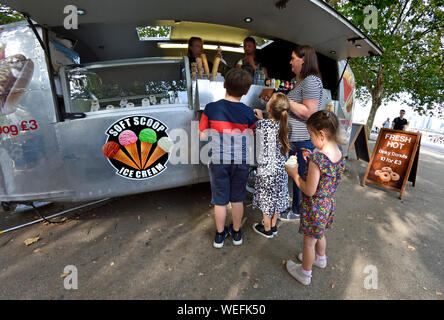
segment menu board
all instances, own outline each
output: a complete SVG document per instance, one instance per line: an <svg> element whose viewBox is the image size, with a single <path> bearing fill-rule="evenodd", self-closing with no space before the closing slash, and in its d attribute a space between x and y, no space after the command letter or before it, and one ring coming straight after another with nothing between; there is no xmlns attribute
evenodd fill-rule
<svg viewBox="0 0 444 320"><path fill-rule="evenodd" d="M387 129L382 129L379 134L365 175L362 184L364 186L366 182L378 185L384 188L400 192L401 197L407 181L415 183L418 161L421 136L421 133L410 132Z"/></svg>

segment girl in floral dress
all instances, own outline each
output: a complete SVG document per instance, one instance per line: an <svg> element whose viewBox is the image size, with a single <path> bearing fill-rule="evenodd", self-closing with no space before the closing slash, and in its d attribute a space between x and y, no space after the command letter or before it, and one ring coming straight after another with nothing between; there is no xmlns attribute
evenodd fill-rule
<svg viewBox="0 0 444 320"><path fill-rule="evenodd" d="M277 233L276 223L279 214L287 209L290 205L288 187L288 176L285 170L284 165L286 161L286 155L290 148L288 140L288 111L290 107L289 100L283 93L278 93L273 95L267 104L266 109L269 114L269 119L263 119L262 112L256 108L256 115L259 120L256 124L256 137L258 145L258 155L257 159L258 165L257 173L255 183L255 190L253 198L253 208L260 209L263 214L263 223L254 223L253 230L259 234L267 238L273 238Z"/></svg>
<svg viewBox="0 0 444 320"><path fill-rule="evenodd" d="M324 235L325 230L329 228L333 222L335 211L335 194L345 167L345 160L337 144L342 142L339 136L339 123L335 114L327 110L315 112L307 121L307 127L310 134L310 138L316 149L313 153L307 150L303 154L307 162L304 179L298 175L298 166L292 168L285 166L288 173L294 180L303 193L300 209L301 217L299 232L304 235L303 253L298 254L298 258L303 264L297 264L290 259L287 263L287 271L303 285L309 285L311 281L312 265L325 269L327 263L326 254L326 239Z"/></svg>

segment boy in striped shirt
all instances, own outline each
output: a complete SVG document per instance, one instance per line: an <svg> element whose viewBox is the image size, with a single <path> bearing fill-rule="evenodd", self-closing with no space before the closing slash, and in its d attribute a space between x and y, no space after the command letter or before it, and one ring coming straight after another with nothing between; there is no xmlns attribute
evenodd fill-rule
<svg viewBox="0 0 444 320"><path fill-rule="evenodd" d="M254 142L253 132L256 119L254 112L251 108L240 102L242 96L247 93L252 83L252 76L243 69L232 69L226 74L224 85L226 92L225 98L218 101L207 104L202 115L199 125L199 135L202 140L207 140L211 135L211 153L209 167L210 180L212 195L212 202L214 206L215 222L217 231L213 245L216 248L222 248L226 237L230 234L233 238L233 245L242 245L242 234L240 228L243 215L243 202L245 198L245 187L247 182L249 170L249 164L252 155L248 152L250 143ZM228 229L225 225L227 206L230 201L232 205L232 222Z"/></svg>

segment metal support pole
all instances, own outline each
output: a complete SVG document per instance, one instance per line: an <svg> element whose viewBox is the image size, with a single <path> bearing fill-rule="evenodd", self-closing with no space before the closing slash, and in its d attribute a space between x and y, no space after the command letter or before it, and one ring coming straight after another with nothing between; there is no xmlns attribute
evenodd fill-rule
<svg viewBox="0 0 444 320"><path fill-rule="evenodd" d="M105 199L104 199L93 202L86 204L73 208L68 209L64 211L54 214L45 218L47 219L48 219L64 214L80 209L109 200L111 198L107 198ZM24 224L11 228L1 231L0 230L0 234L4 234L4 233L22 228L42 221L46 219L44 218L40 218L40 219L35 220L28 223Z"/></svg>

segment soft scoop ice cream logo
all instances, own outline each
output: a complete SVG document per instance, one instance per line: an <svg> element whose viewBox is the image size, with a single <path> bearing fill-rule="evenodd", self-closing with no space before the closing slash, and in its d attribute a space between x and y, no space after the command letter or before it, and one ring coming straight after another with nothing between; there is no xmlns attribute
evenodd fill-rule
<svg viewBox="0 0 444 320"><path fill-rule="evenodd" d="M120 119L110 126L106 132L108 138L102 149L103 153L108 159L112 166L117 170L117 174L125 178L139 180L147 179L157 175L165 170L173 144L166 131L168 127L157 119L145 116L132 116L126 118Z"/></svg>

